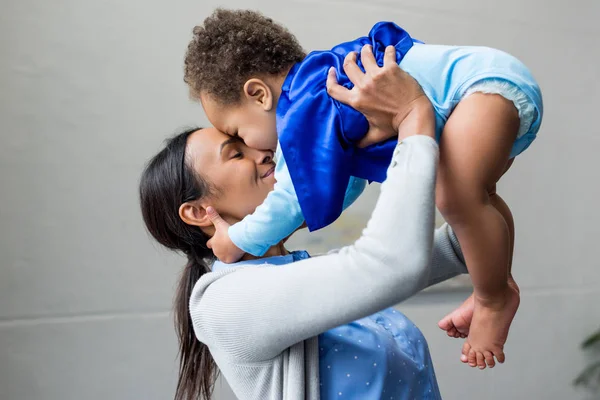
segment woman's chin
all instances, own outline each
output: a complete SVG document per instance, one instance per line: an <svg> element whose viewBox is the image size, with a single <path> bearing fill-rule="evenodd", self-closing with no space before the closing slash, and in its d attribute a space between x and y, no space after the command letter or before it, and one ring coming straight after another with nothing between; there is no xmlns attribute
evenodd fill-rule
<svg viewBox="0 0 600 400"><path fill-rule="evenodd" d="M262 178L262 180L265 184L270 185L271 189L272 190L276 182L274 174L270 174L272 175L269 175L264 178Z"/></svg>

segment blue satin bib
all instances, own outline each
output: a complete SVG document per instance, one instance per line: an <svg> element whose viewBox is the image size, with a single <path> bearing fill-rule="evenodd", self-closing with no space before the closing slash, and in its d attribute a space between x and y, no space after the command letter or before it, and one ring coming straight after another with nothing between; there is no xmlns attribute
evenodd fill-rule
<svg viewBox="0 0 600 400"><path fill-rule="evenodd" d="M349 88L353 86L343 69L344 58L351 51L359 52L364 45L371 44L377 63L382 66L386 46L394 44L398 63L416 42L404 29L391 22L380 22L373 27L368 36L338 45L328 51L314 51L291 69L283 85L277 109L277 129L281 146L307 226L312 231L329 225L339 217L343 209L344 194L351 176L379 182L383 181L397 140L393 139L361 149L354 146L368 132L368 122L362 114L350 107L331 98L326 92L326 80L329 67L336 67L339 85ZM362 63L358 59L358 64L362 68Z"/></svg>

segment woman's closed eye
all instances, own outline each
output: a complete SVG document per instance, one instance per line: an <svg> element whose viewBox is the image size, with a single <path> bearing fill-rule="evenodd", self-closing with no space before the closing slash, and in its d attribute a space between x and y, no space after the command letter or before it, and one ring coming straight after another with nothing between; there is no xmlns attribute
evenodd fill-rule
<svg viewBox="0 0 600 400"><path fill-rule="evenodd" d="M229 150L227 153L227 159L231 160L234 159L240 159L244 157L244 153L240 146L235 145L231 145Z"/></svg>
<svg viewBox="0 0 600 400"><path fill-rule="evenodd" d="M240 159L244 157L244 151L242 143L236 138L230 138L221 145L221 151L222 156L225 160Z"/></svg>

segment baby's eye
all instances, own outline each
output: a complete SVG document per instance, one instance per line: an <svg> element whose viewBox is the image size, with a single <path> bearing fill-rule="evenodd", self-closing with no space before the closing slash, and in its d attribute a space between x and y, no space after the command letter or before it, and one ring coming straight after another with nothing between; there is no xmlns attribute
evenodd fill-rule
<svg viewBox="0 0 600 400"><path fill-rule="evenodd" d="M239 152L238 152L234 154L232 158L241 158L243 157L243 153Z"/></svg>

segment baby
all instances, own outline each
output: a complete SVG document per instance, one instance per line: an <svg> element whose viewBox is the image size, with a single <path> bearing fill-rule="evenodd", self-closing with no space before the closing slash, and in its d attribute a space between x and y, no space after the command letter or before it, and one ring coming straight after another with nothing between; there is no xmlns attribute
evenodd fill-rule
<svg viewBox="0 0 600 400"><path fill-rule="evenodd" d="M307 55L292 34L258 12L219 10L195 28L185 59L185 80L193 97L201 102L208 118L215 127L231 136L238 136L250 147L277 151L276 187L253 214L223 232L217 232L211 243L214 252L223 261L234 262L246 252L258 256L293 232L305 222L311 231L331 224L362 192L366 180L382 182L399 133L387 131L383 141L362 148L369 126L363 115L327 95L326 81L331 79L331 67L335 67L339 84L351 89L350 75L376 64L382 66L386 46L394 46L397 63L420 84L434 108L437 139L440 144L440 166L436 191L438 208L459 238L475 291L463 305L440 321L439 326L452 337L466 337L461 361L483 368L505 360L503 349L511 323L519 305L519 290L511 275L514 229L511 211L496 192L496 183L512 164L514 158L526 149L535 138L541 123L543 111L541 92L530 72L520 61L501 51L483 47L447 46L422 44L394 23L382 22L375 25L367 36L341 44L328 51L315 51ZM346 56L362 50L358 63L343 63Z"/></svg>

